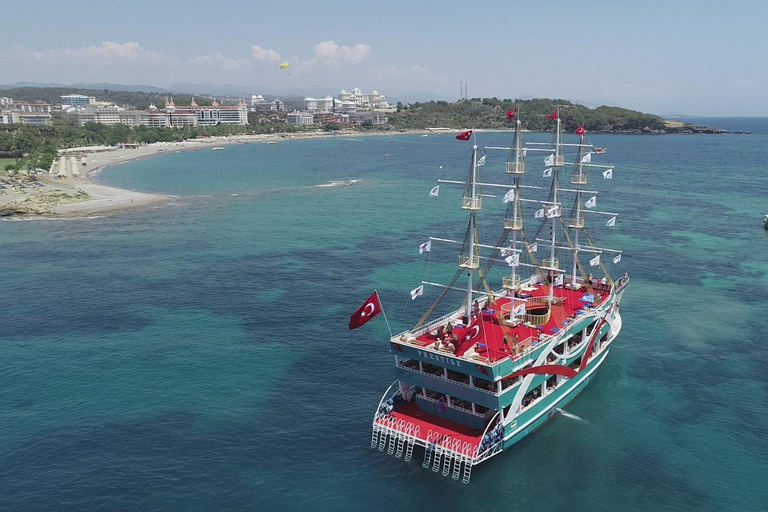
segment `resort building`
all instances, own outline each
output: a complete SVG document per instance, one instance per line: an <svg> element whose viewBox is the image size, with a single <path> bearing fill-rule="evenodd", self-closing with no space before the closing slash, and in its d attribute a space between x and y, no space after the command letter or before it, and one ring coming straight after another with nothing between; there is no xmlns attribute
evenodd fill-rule
<svg viewBox="0 0 768 512"><path fill-rule="evenodd" d="M333 112L334 104L334 99L330 96L326 96L322 98L315 98L305 97L304 101L305 105L305 110L309 112L318 113L326 113Z"/></svg>
<svg viewBox="0 0 768 512"><path fill-rule="evenodd" d="M82 95L75 94L65 95L60 96L62 108L64 108L67 106L76 107L80 107L88 105L92 105L96 103L95 97L91 97Z"/></svg>
<svg viewBox="0 0 768 512"><path fill-rule="evenodd" d="M364 124L381 125L387 123L388 119L384 114L378 112L368 111L369 112L364 112L352 114L348 115L350 125L351 124Z"/></svg>
<svg viewBox="0 0 768 512"><path fill-rule="evenodd" d="M306 126L313 125L314 121L313 115L305 112L294 111L288 114L286 121L288 125L297 126Z"/></svg>
<svg viewBox="0 0 768 512"><path fill-rule="evenodd" d="M3 107L12 103L13 103L13 99L8 97L0 97L0 107Z"/></svg>
<svg viewBox="0 0 768 512"><path fill-rule="evenodd" d="M39 113L50 113L52 109L52 105L48 103L38 102L33 103L25 102L10 102L4 107L16 112Z"/></svg>
<svg viewBox="0 0 768 512"><path fill-rule="evenodd" d="M353 101L348 101L334 100L334 104L333 111L334 113L343 114L355 114L357 106Z"/></svg>
<svg viewBox="0 0 768 512"><path fill-rule="evenodd" d="M76 122L77 125L82 127L87 123L108 124L106 125L121 124L129 126L138 126L143 124L142 121L144 111L123 108L114 105L108 106L101 106L90 105L78 108L70 107L62 110L62 118Z"/></svg>
<svg viewBox="0 0 768 512"><path fill-rule="evenodd" d="M357 87L351 92L347 92L346 90L342 90L337 99L342 102L354 102L357 107L376 109L384 109L388 108L386 97L375 90L370 94L365 94Z"/></svg>
<svg viewBox="0 0 768 512"><path fill-rule="evenodd" d="M251 103L249 109L250 112L284 112L285 108L284 102L278 99L271 101L265 100L262 95L253 95L251 98Z"/></svg>
<svg viewBox="0 0 768 512"><path fill-rule="evenodd" d="M157 128L168 127L174 127L178 128L199 126L232 125L246 125L248 110L246 103L241 99L238 105L222 106L214 99L212 106L198 106L193 98L189 106L176 106L172 98L166 100L165 109L159 109L153 104L146 110L127 109L113 105L105 106L99 106L92 104L79 108L69 107L63 111L62 118L75 121L80 127L89 122L101 124L123 124L129 126L145 126Z"/></svg>
<svg viewBox="0 0 768 512"><path fill-rule="evenodd" d="M38 126L45 126L51 124L51 114L46 112L24 112L9 110L4 110L0 112L0 124L22 124Z"/></svg>

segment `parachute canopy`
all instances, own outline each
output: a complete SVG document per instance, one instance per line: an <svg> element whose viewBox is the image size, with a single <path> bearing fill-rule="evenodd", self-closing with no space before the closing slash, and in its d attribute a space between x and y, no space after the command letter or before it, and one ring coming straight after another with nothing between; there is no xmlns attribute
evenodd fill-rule
<svg viewBox="0 0 768 512"><path fill-rule="evenodd" d="M280 71L281 70L285 69L289 67L289 63L287 62L282 62L279 67Z"/></svg>

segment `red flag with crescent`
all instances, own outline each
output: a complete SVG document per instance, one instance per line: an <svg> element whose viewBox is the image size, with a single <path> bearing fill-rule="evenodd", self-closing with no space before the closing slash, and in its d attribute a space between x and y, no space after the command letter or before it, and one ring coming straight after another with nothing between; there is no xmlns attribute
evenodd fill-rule
<svg viewBox="0 0 768 512"><path fill-rule="evenodd" d="M515 109L511 111L506 111L506 119L514 119L517 113L517 109Z"/></svg>
<svg viewBox="0 0 768 512"><path fill-rule="evenodd" d="M465 141L469 140L472 134L473 130L466 130L456 135L456 139L460 140Z"/></svg>
<svg viewBox="0 0 768 512"><path fill-rule="evenodd" d="M585 135L586 131L584 127L584 125L582 125L578 127L575 133L580 137Z"/></svg>
<svg viewBox="0 0 768 512"><path fill-rule="evenodd" d="M550 120L554 120L558 118L559 109L557 110L548 116L547 117L546 119Z"/></svg>
<svg viewBox="0 0 768 512"><path fill-rule="evenodd" d="M378 293L374 292L351 317L349 323L349 329L352 330L360 327L382 312L382 310L379 299Z"/></svg>

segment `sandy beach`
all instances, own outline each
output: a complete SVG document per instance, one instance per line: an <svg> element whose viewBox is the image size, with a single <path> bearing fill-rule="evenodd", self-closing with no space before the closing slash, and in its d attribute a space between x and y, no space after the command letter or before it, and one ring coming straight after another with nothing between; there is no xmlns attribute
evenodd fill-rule
<svg viewBox="0 0 768 512"><path fill-rule="evenodd" d="M174 152L210 148L235 144L276 142L289 140L340 137L391 136L396 134L384 132L372 133L354 131L320 132L294 134L242 135L197 139L178 142L149 144L135 148L111 148L87 153L86 165L82 167L80 177L63 179L48 175L35 175L34 181L21 177L14 179L4 178L4 194L0 195L0 216L69 217L112 214L123 210L144 208L173 203L180 199L173 196L138 192L104 185L95 182L91 175L97 171L137 159ZM432 133L428 129L396 133Z"/></svg>

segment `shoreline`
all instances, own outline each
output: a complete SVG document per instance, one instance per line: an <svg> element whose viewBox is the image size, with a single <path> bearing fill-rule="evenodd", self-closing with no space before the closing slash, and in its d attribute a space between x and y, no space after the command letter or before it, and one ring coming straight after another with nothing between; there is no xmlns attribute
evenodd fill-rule
<svg viewBox="0 0 768 512"><path fill-rule="evenodd" d="M48 175L36 175L32 194L27 194L24 186L19 187L22 193L0 195L0 218L53 219L109 215L122 211L153 207L178 201L179 197L171 195L140 192L101 184L94 179L93 174L124 163L174 152L198 150L230 145L341 137L359 137L431 133L437 132L428 130L411 130L396 133L371 133L352 131L303 133L299 134L280 133L272 134L222 136L200 139L191 139L179 142L160 142L134 148L118 148L86 154L87 167L79 178L58 179ZM49 204L51 197L68 196L65 202L55 201Z"/></svg>

